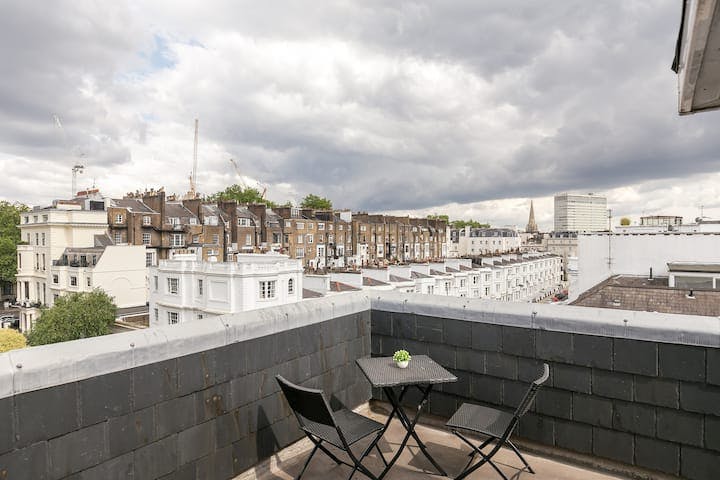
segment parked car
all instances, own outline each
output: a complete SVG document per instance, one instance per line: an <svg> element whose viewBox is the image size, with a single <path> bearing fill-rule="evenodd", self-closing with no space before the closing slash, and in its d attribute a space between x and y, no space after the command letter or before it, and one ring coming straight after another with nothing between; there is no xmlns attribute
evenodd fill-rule
<svg viewBox="0 0 720 480"><path fill-rule="evenodd" d="M10 328L19 329L19 318L11 315L0 316L0 328Z"/></svg>

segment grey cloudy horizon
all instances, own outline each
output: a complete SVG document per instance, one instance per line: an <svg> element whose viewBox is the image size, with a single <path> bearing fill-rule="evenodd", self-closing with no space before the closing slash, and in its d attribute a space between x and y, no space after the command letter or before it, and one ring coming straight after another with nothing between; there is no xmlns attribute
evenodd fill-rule
<svg viewBox="0 0 720 480"><path fill-rule="evenodd" d="M677 78L670 70L681 7L671 0L608 2L347 1L305 2L288 0L273 2L206 2L199 6L174 2L4 2L0 30L0 51L6 67L0 81L0 167L6 180L0 198L35 205L70 196L71 165L81 161L87 167L77 184L82 188L95 184L106 194L118 197L129 191L164 186L168 192L186 192L192 163L193 119L200 118L198 190L209 194L239 181L229 159L235 159L247 184L266 183L270 199L298 201L308 192L331 198L337 208L410 214L447 213L453 218L473 218L499 225L525 223L530 199L535 199L538 222L547 228L552 224L552 194L565 191L604 193L617 216L664 213L695 218L702 204L705 215L720 217L720 136L715 133L720 113L677 116ZM52 119L61 118L62 130Z"/></svg>

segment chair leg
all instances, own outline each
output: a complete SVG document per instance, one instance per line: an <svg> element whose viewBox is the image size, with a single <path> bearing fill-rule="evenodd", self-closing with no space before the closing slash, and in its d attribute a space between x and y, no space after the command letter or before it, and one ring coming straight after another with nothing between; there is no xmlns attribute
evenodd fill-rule
<svg viewBox="0 0 720 480"><path fill-rule="evenodd" d="M482 452L479 447L476 446L460 433L457 430L452 432L475 451L482 458L480 462L468 468L474 456L471 459L464 470L454 479L457 480L462 480L486 463L490 464L504 480L509 480L508 478L491 459L494 455L500 449L501 445L499 442L487 455ZM480 446L485 446L493 440L492 436Z"/></svg>
<svg viewBox="0 0 720 480"><path fill-rule="evenodd" d="M296 478L295 476L295 480L300 480L302 476L305 472L312 458L320 446L317 442L311 453L308 457L300 473Z"/></svg>
<svg viewBox="0 0 720 480"><path fill-rule="evenodd" d="M535 472L514 444L509 440L507 440L507 443L512 449L524 464L525 466L531 474L535 474Z"/></svg>

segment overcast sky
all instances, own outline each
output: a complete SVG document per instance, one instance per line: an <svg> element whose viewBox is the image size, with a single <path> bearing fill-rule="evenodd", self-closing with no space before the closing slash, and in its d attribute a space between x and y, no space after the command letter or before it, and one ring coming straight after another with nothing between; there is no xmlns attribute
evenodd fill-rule
<svg viewBox="0 0 720 480"><path fill-rule="evenodd" d="M26 2L2 0L0 21L0 170L3 176L0 198L37 205L71 194L71 165L80 162L87 167L78 182L79 189L94 185L113 197L140 189L164 186L168 192L186 192L192 164L194 118L200 119L198 184L200 192L213 193L240 179L228 159L235 159L247 184L267 183L269 199L297 201L310 192L331 198L337 208L417 214L446 213L453 218L472 218L500 225L526 223L531 197L540 227L552 227L552 194L565 191L606 193L614 215L680 214L688 221L701 214L720 218L720 111L680 118L677 114L677 78L670 69L680 17L678 0L524 2L463 0L412 1L316 1L138 2Z"/></svg>

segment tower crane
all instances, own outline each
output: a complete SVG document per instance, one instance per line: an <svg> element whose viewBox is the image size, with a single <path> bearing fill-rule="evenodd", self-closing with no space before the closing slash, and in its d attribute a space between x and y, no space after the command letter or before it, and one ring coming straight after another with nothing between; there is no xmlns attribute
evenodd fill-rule
<svg viewBox="0 0 720 480"><path fill-rule="evenodd" d="M83 164L77 163L72 168L72 182L71 187L72 189L70 198L74 198L77 194L77 177L78 173L83 173L85 167ZM66 150L68 150L67 139L66 133L59 117L57 114L53 114L53 121L55 125L61 132L63 139L63 144ZM82 152L78 153L78 157L83 157L86 155Z"/></svg>

